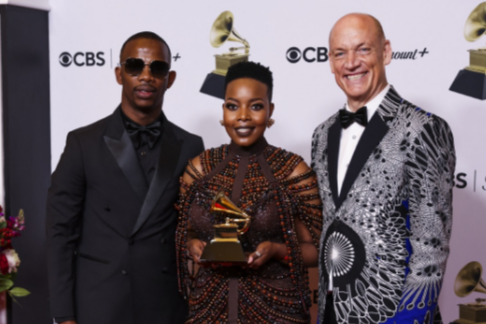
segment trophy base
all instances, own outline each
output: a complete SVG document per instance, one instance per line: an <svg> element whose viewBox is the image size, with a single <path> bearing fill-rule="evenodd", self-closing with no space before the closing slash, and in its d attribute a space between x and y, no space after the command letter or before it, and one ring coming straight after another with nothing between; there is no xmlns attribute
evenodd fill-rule
<svg viewBox="0 0 486 324"><path fill-rule="evenodd" d="M209 95L213 96L217 98L222 99L224 100L225 96L225 76L213 73L209 73L206 77L206 78L199 92Z"/></svg>
<svg viewBox="0 0 486 324"><path fill-rule="evenodd" d="M463 69L459 71L449 90L452 91L481 100L486 100L486 74Z"/></svg>
<svg viewBox="0 0 486 324"><path fill-rule="evenodd" d="M219 264L224 266L243 265L247 265L247 260L241 245L238 241L234 242L216 242L212 241L209 245L206 246L200 259L202 264Z"/></svg>
<svg viewBox="0 0 486 324"><path fill-rule="evenodd" d="M215 55L216 61L216 69L209 73L206 78L201 88L200 92L206 94L213 96L220 99L224 100L225 96L225 78L229 67L239 62L248 61L249 54L225 54L221 55Z"/></svg>
<svg viewBox="0 0 486 324"><path fill-rule="evenodd" d="M247 62L248 60L249 54L229 53L225 53L227 54L219 55L215 55L216 61L216 68L212 73L218 74L223 76L225 77L227 73L228 69L228 68L237 63L242 62Z"/></svg>

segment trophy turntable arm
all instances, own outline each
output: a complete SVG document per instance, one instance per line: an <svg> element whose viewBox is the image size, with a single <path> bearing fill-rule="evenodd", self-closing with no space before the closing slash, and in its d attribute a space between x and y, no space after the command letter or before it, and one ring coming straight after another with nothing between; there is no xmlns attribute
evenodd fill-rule
<svg viewBox="0 0 486 324"><path fill-rule="evenodd" d="M236 219L229 219L230 222L239 223L244 223L243 227L240 229L238 229L238 234L240 235L244 235L242 234L246 233L249 228L250 224L250 218L240 218Z"/></svg>
<svg viewBox="0 0 486 324"><path fill-rule="evenodd" d="M239 47L233 47L229 48L230 52L233 53L239 50L245 50L245 53L248 54L249 52L249 45L245 44L245 46Z"/></svg>

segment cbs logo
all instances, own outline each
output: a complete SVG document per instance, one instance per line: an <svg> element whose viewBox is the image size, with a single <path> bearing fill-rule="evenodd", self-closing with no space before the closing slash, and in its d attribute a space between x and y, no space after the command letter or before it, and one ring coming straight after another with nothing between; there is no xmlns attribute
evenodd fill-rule
<svg viewBox="0 0 486 324"><path fill-rule="evenodd" d="M67 67L73 63L78 66L95 66L93 65L101 66L105 65L104 52L99 52L95 53L91 52L76 52L73 56L67 52L62 52L59 57L59 62L62 66Z"/></svg>
<svg viewBox="0 0 486 324"><path fill-rule="evenodd" d="M303 58L307 63L318 62L326 62L328 59L328 49L325 47L307 47L302 51L296 47L292 47L287 50L286 56L287 60L291 63L295 63L299 62Z"/></svg>

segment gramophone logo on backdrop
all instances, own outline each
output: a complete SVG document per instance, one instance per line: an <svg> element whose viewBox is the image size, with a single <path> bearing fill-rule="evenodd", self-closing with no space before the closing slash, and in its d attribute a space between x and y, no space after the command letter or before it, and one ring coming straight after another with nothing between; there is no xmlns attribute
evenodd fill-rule
<svg viewBox="0 0 486 324"><path fill-rule="evenodd" d="M459 297L465 297L474 292L486 293L486 284L482 278L482 267L480 263L475 261L472 261L466 265L459 271L454 284L454 288L455 294ZM475 303L459 304L459 319L450 324L476 323L480 324L486 322L486 299L480 298L476 298Z"/></svg>
<svg viewBox="0 0 486 324"><path fill-rule="evenodd" d="M459 72L452 84L449 90L482 100L486 99L486 47L481 47L483 48L469 50L470 58L470 64L464 69ZM476 7L471 13L467 19L464 31L464 36L467 41L473 42L486 33L486 2L483 2Z"/></svg>
<svg viewBox="0 0 486 324"><path fill-rule="evenodd" d="M227 71L230 66L242 61L248 61L250 47L248 42L238 34L234 28L234 19L233 14L229 11L225 11L218 16L213 25L210 32L210 42L212 46L216 48L221 46L227 41L241 42L245 47L231 47L229 53L217 54L215 55L216 61L216 69L208 74L201 88L200 92L222 99L224 99L224 82ZM244 49L244 53L238 52Z"/></svg>

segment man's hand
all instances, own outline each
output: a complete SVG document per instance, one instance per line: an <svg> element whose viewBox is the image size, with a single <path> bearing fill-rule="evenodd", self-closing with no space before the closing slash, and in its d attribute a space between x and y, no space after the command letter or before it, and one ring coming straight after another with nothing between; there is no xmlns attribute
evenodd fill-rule
<svg viewBox="0 0 486 324"><path fill-rule="evenodd" d="M76 324L78 323L74 320L68 320L70 321L65 321L57 324Z"/></svg>
<svg viewBox="0 0 486 324"><path fill-rule="evenodd" d="M197 265L200 263L200 258L206 245L206 243L200 240L195 238L187 242L187 246L189 255Z"/></svg>

